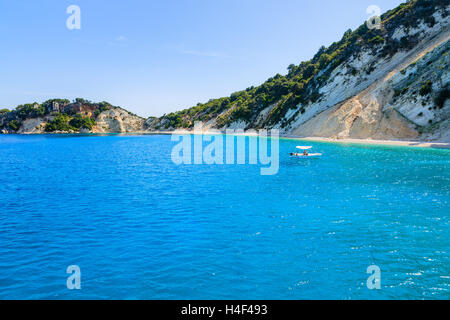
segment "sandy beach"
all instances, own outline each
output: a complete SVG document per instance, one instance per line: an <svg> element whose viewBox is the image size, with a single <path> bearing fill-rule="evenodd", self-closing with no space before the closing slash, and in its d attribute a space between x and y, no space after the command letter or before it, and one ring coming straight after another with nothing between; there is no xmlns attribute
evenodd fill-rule
<svg viewBox="0 0 450 320"><path fill-rule="evenodd" d="M367 144L376 145L399 146L417 147L424 148L450 149L450 143L446 142L432 141L415 141L393 140L385 140L363 139L352 139L350 138L338 139L319 137L302 137L291 135L280 135L280 138L300 140L301 141L306 141L327 142L331 143L352 144ZM214 135L221 134L225 134L225 132L211 131L195 132L187 130L178 130L174 131L159 131L149 132L152 134L178 134L182 135L195 134ZM258 134L250 133L246 133L242 134L237 135L255 136Z"/></svg>
<svg viewBox="0 0 450 320"><path fill-rule="evenodd" d="M318 137L304 137L288 136L288 135L284 138L296 139L304 141L311 141L326 142L348 144L348 143L355 144L366 144L379 145L402 146L416 147L427 148L450 149L450 143L443 142L415 141L389 140L383 140L361 139L337 139Z"/></svg>

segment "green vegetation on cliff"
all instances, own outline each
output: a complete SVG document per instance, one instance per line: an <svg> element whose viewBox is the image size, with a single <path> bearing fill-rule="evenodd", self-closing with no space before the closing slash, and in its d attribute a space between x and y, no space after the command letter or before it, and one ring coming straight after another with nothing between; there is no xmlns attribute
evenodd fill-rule
<svg viewBox="0 0 450 320"><path fill-rule="evenodd" d="M281 122L282 128L288 124L283 119L289 109L299 108L297 112L303 113L309 104L319 101L322 97L318 90L327 82L332 71L352 57L365 50L371 50L373 54L383 58L392 56L398 52L408 50L417 44L417 36L406 36L399 39L392 37L396 29L402 26L406 29L416 27L422 19L428 26L433 26L436 22L433 16L437 9L445 9L448 4L448 0L411 0L381 15L381 29L370 29L364 24L355 30L347 30L340 41L332 43L329 47L321 47L313 58L298 65L291 64L288 68L288 74L283 76L279 74L269 79L261 85L234 93L229 97L211 100L206 103L200 103L196 106L166 115L155 121L154 129L164 129L181 127L186 128L192 128L195 121L207 121L215 119L219 128L237 121L245 121L249 127L256 128L256 117L265 108L272 106L265 123L258 125L268 127ZM373 71L373 66L368 66L367 75ZM350 71L354 75L359 71L354 69Z"/></svg>
<svg viewBox="0 0 450 320"><path fill-rule="evenodd" d="M13 120L11 121L7 124L7 126L8 128L13 130L15 131L19 130L19 129L21 126L21 122L18 120Z"/></svg>
<svg viewBox="0 0 450 320"><path fill-rule="evenodd" d="M75 129L69 125L70 116L63 114L59 114L55 116L55 117L52 121L48 122L45 128L46 133L47 132L62 131L71 131Z"/></svg>
<svg viewBox="0 0 450 320"><path fill-rule="evenodd" d="M73 118L66 114L59 114L54 117L55 118L46 124L45 131L48 132L62 131L66 132L75 131L75 132L79 131L83 129L91 130L95 123L95 122L90 116L84 117L80 114L76 114Z"/></svg>
<svg viewBox="0 0 450 320"><path fill-rule="evenodd" d="M21 119L23 120L29 118L34 118L41 117L45 115L45 108L41 105L35 102L35 103L26 104L18 106L15 111L17 116Z"/></svg>
<svg viewBox="0 0 450 320"><path fill-rule="evenodd" d="M83 129L91 130L95 124L95 120L88 116L84 117L81 114L77 114L69 121L69 125L78 130Z"/></svg>
<svg viewBox="0 0 450 320"><path fill-rule="evenodd" d="M107 102L95 103L81 98L77 98L72 102L67 99L54 99L48 100L40 104L36 102L17 106L14 110L4 109L0 109L0 129L7 129L8 132L17 132L20 128L25 120L29 119L40 118L45 119L46 124L45 131L48 132L62 131L67 132L78 132L81 130L91 130L95 124L95 119L103 112L116 107Z"/></svg>

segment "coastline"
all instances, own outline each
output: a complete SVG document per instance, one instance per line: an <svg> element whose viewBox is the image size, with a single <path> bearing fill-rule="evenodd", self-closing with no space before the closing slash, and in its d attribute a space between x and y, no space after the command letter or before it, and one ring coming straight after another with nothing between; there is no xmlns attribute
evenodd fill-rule
<svg viewBox="0 0 450 320"><path fill-rule="evenodd" d="M441 149L450 149L450 143L448 142L437 141L391 140L360 139L348 138L337 139L335 138L313 137L302 137L293 135L281 134L280 139L289 139L303 141L320 142L344 144L375 145L396 146ZM18 133L18 135L87 135L85 136L94 135L153 135L169 135L173 134L186 135L202 134L207 135L224 135L227 133L220 131L209 131L195 132L187 130L177 130L173 131L145 131L127 132L123 133L119 132L87 133L64 133L60 132L56 133ZM258 136L258 133L244 133L240 134L236 133L235 136Z"/></svg>
<svg viewBox="0 0 450 320"><path fill-rule="evenodd" d="M450 143L437 141L416 141L394 140L385 140L363 139L358 139L348 138L338 139L318 137L304 137L290 136L288 135L284 138L287 138L304 141L323 142L335 143L344 144L364 144L375 145L398 146L414 147L425 148L450 149Z"/></svg>
<svg viewBox="0 0 450 320"><path fill-rule="evenodd" d="M281 134L279 138L286 139L292 139L302 141L323 142L345 144L353 144L397 146L410 147L426 148L445 149L450 149L450 142L434 141L394 140L386 140L364 139L344 138L340 139L319 137L303 137L292 135L285 134ZM181 130L177 131L161 131L147 132L147 134L198 134L188 130ZM203 131L202 134L210 135L214 135L221 134L225 135L225 132L215 132ZM254 136L258 136L258 134L252 133L244 133L242 134L236 134L234 135Z"/></svg>

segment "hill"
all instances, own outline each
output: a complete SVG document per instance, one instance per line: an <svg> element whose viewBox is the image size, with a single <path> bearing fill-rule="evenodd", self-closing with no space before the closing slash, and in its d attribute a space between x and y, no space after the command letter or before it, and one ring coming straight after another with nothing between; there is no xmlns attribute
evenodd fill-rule
<svg viewBox="0 0 450 320"><path fill-rule="evenodd" d="M0 110L0 131L3 133L75 133L82 132L105 133L110 132L121 133L142 131L145 119L131 113L120 107L114 106L107 102L96 103L80 98L78 98L71 102L67 99L53 99L45 101L41 104L37 103L32 103L20 105L12 111L5 109Z"/></svg>
<svg viewBox="0 0 450 320"><path fill-rule="evenodd" d="M277 74L259 86L234 93L229 97L214 99L202 104L158 118L147 118L146 127L150 130L192 129L195 121L206 122L206 127L224 130L228 128L254 129L265 128L279 128L283 134L339 138L411 139L450 140L449 127L450 105L448 101L449 84L448 65L449 33L448 0L411 0L382 15L380 28L370 29L364 24L354 31L348 30L339 41L320 49L312 59L297 65L290 64L287 75Z"/></svg>
<svg viewBox="0 0 450 320"><path fill-rule="evenodd" d="M450 142L449 59L449 0L411 0L383 14L379 28L369 28L365 23L355 30L348 30L340 40L320 49L311 60L289 65L287 75L278 74L260 85L237 92L228 97L216 99L157 118L152 116L146 120L107 102L95 103L79 98L72 102L65 99L52 99L41 104L35 103L21 105L11 111L6 109L0 110L0 133L91 132L140 132L171 131L179 129L191 130L197 121L205 122L205 129L280 129L282 134L305 137L344 138L391 140L424 140Z"/></svg>

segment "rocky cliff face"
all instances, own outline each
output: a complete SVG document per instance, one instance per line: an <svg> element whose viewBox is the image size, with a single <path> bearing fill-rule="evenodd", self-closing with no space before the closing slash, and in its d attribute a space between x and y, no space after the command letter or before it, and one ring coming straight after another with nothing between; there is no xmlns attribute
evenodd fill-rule
<svg viewBox="0 0 450 320"><path fill-rule="evenodd" d="M37 118L33 118L27 119L23 121L21 126L17 132L17 133L22 134L33 134L44 133L46 124L54 118L52 117L39 117Z"/></svg>
<svg viewBox="0 0 450 320"><path fill-rule="evenodd" d="M237 93L228 98L223 98L157 119L153 118L147 121L149 127L155 129L192 128L194 121L203 121L207 128L227 129L276 128L285 134L307 137L391 139L417 139L450 141L449 62L450 35L448 14L450 7L446 1L412 0L383 15L381 29L369 31L364 25L352 32L347 32L341 41L319 51L311 61L290 67L288 76L275 76L259 87Z"/></svg>
<svg viewBox="0 0 450 320"><path fill-rule="evenodd" d="M140 132L144 131L144 125L145 119L131 113L122 108L112 106L106 103L97 104L88 102L78 103L70 103L68 102L63 105L46 102L41 105L36 103L31 105L21 105L17 109L0 116L1 133L36 134L45 133L119 133Z"/></svg>
<svg viewBox="0 0 450 320"><path fill-rule="evenodd" d="M332 79L322 90L326 97L323 102L311 106L309 114L296 117L293 122L285 131L295 135L305 136L344 138L401 139L417 139L447 140L449 135L450 103L448 99L449 73L448 67L450 58L448 52L450 48L448 22L438 11L434 16L438 22L432 29L423 24L410 31L420 35L421 40L417 46L410 51L398 53L388 60L376 61L375 57L363 53L343 67L336 70ZM371 64L373 75L368 77L361 73L346 78L339 76L346 73L346 68ZM364 82L371 85L355 94L355 89ZM404 35L405 31L400 29L395 32ZM321 107L327 103L332 107Z"/></svg>
<svg viewBox="0 0 450 320"><path fill-rule="evenodd" d="M91 132L98 133L126 133L143 131L145 119L131 114L127 111L123 109L119 108L114 108L100 113L96 119L96 123Z"/></svg>
<svg viewBox="0 0 450 320"><path fill-rule="evenodd" d="M449 72L448 67L450 58L448 52L450 47L448 30L431 37L426 37L423 43L407 54L400 54L394 57L389 61L380 61L376 67L375 72L379 69L385 69L376 76L369 87L352 96L353 88L340 88L340 94L351 97L321 111L320 105L312 106L316 111L308 117L298 117L286 131L298 136L307 136L341 138L404 139L420 139L448 140L448 124L450 117L450 102L448 98ZM331 97L333 90L324 92L330 92ZM387 69L385 62L389 65Z"/></svg>

